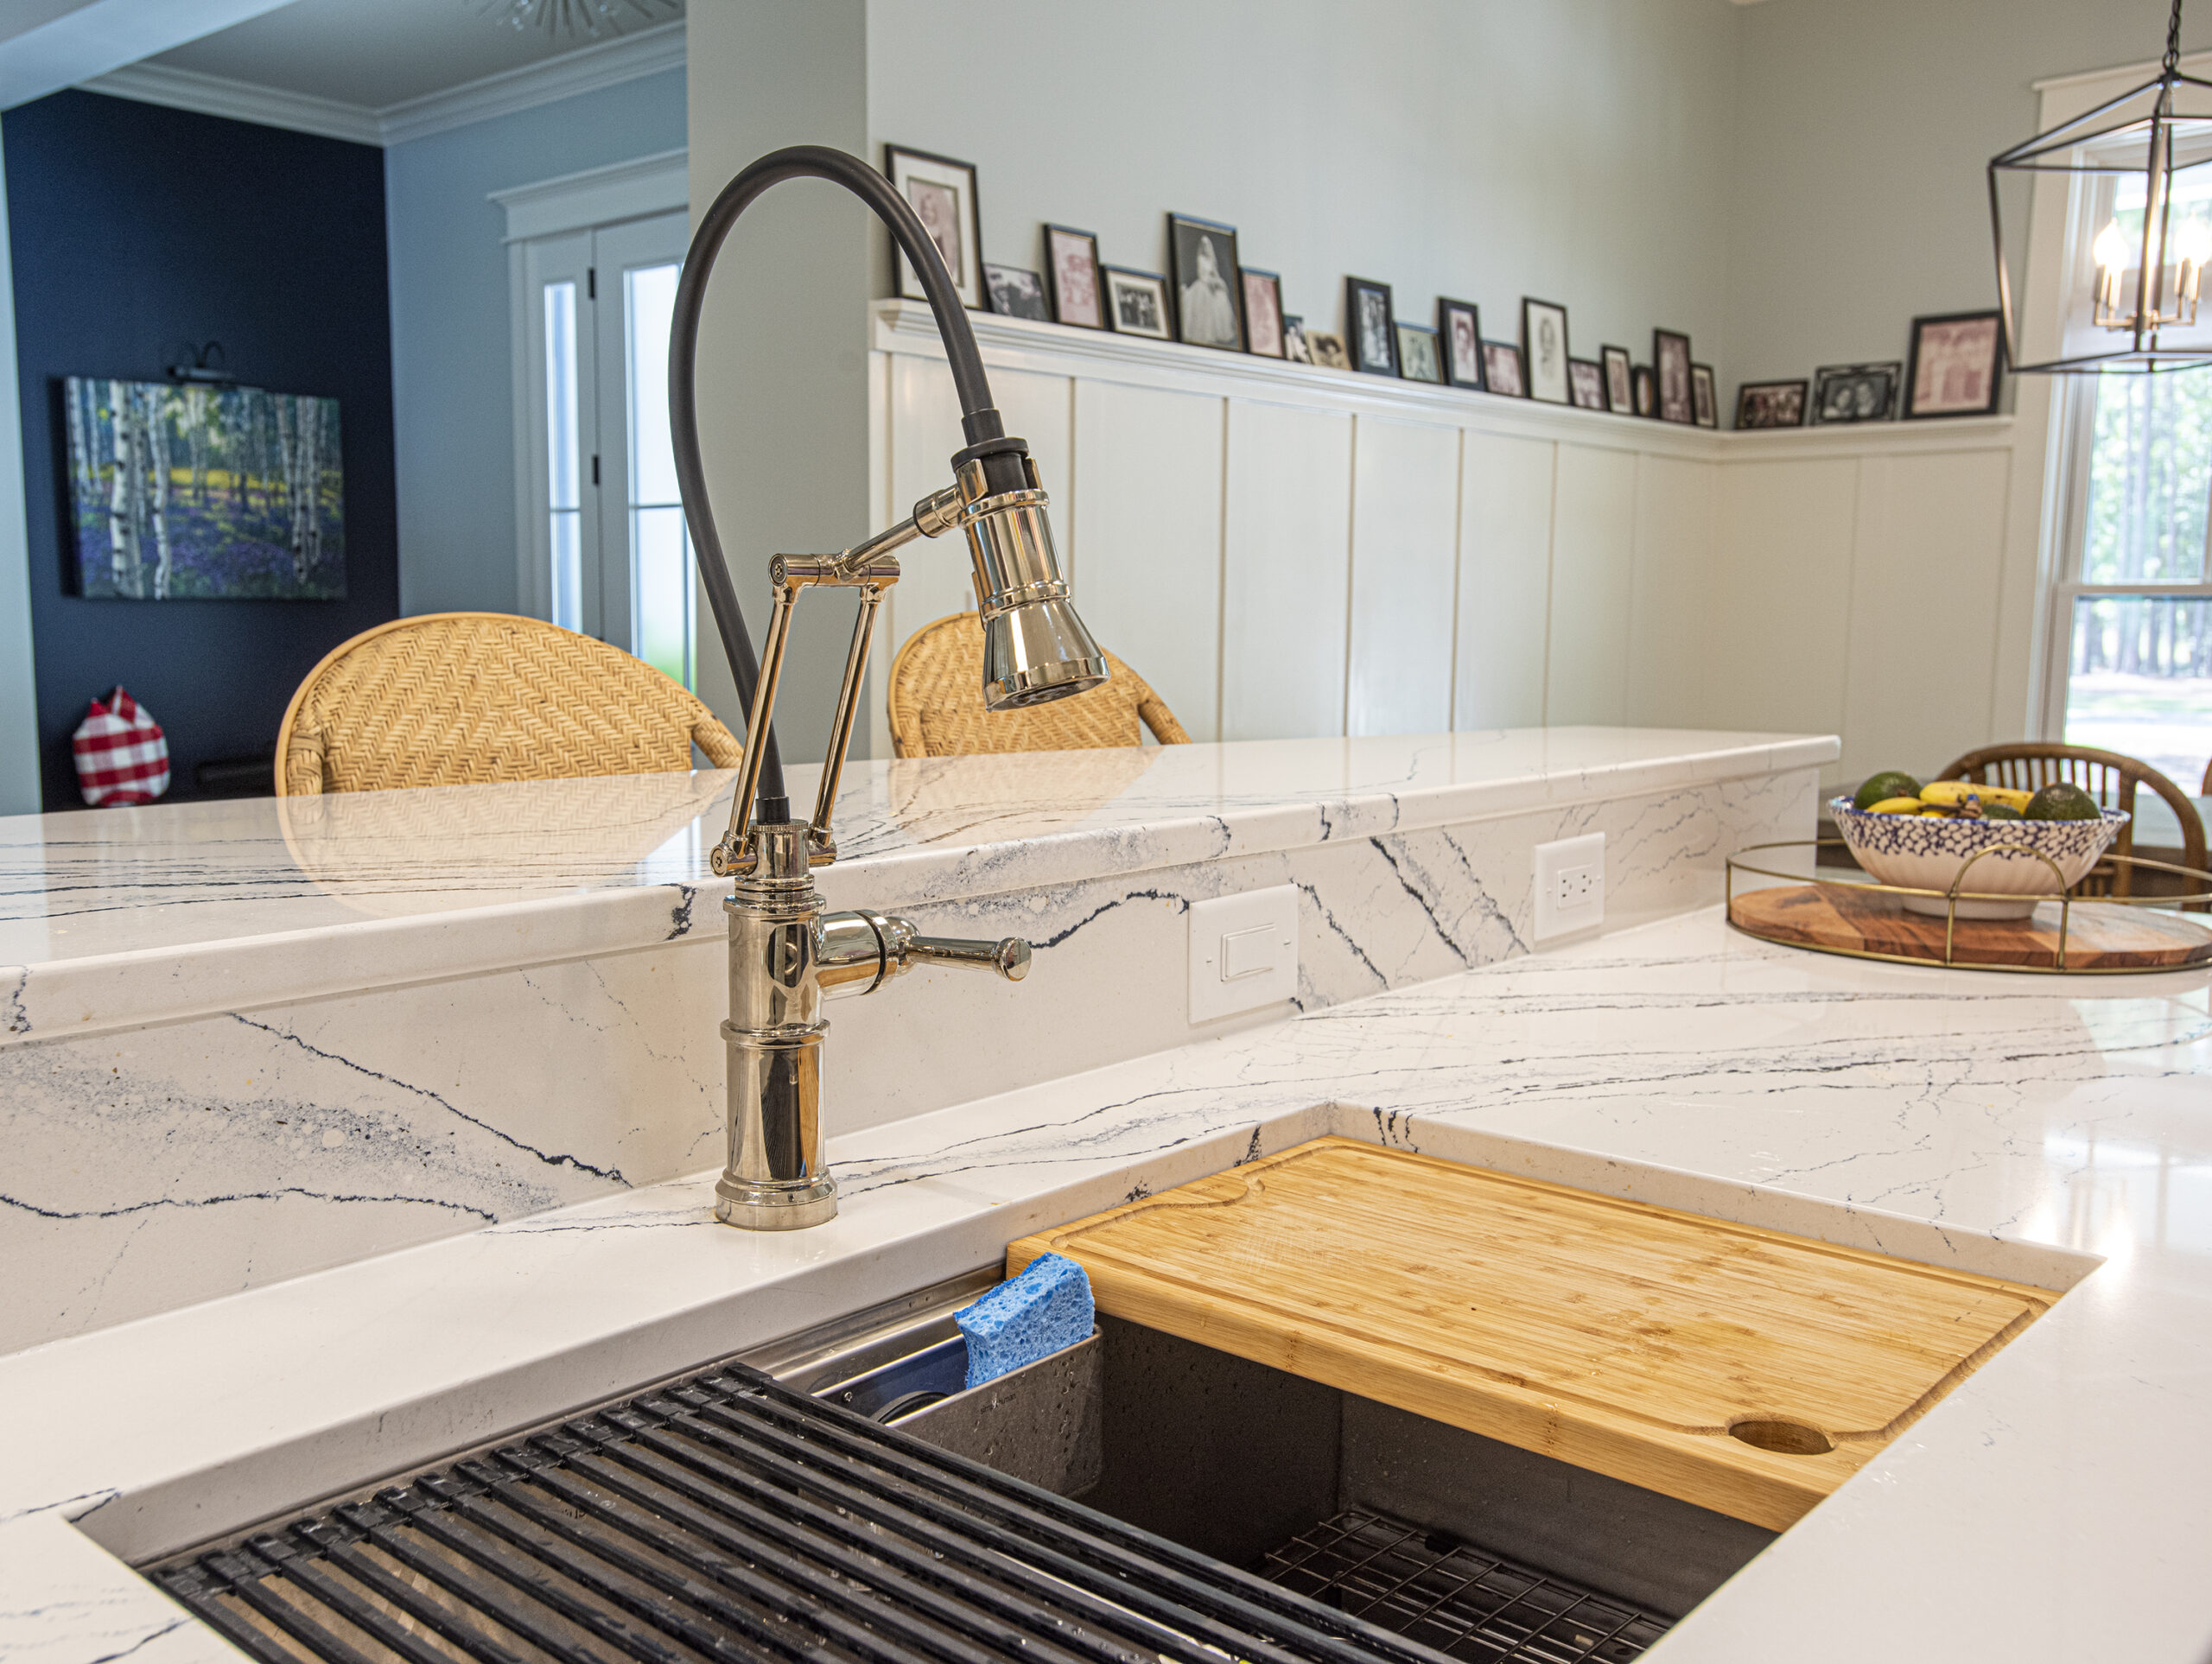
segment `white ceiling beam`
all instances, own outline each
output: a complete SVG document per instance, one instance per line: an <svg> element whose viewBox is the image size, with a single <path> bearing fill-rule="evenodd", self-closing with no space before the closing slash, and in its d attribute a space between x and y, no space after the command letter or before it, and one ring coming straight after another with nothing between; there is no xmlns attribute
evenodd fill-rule
<svg viewBox="0 0 2212 1664"><path fill-rule="evenodd" d="M10 108L168 50L289 3L291 0L87 0L65 10L53 0L0 9L0 109Z"/></svg>

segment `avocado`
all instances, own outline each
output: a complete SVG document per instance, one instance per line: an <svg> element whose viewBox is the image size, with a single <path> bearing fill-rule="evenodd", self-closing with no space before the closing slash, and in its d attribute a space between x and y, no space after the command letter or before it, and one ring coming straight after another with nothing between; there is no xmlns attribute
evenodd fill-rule
<svg viewBox="0 0 2212 1664"><path fill-rule="evenodd" d="M2005 803L1995 802L1991 802L1981 804L1982 818L1994 821L2020 821L2023 817L2021 812Z"/></svg>
<svg viewBox="0 0 2212 1664"><path fill-rule="evenodd" d="M2049 784L2033 794L2024 811L2024 819L2034 821L2092 820L2101 818L2101 810L2095 800L2080 786L2063 781Z"/></svg>
<svg viewBox="0 0 2212 1664"><path fill-rule="evenodd" d="M1898 771L1885 771L1873 775L1860 785L1853 797L1853 808L1862 812L1871 811L1875 804L1896 798L1919 797L1923 785L1912 777Z"/></svg>

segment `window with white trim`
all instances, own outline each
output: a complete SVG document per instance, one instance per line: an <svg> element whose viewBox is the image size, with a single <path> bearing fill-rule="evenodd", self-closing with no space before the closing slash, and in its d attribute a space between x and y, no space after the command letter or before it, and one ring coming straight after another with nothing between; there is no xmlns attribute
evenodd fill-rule
<svg viewBox="0 0 2212 1664"><path fill-rule="evenodd" d="M2201 791L2212 760L2212 366L2151 374L2112 373L2063 378L2055 391L2064 518L2047 612L2044 731L2066 741L2121 753L2151 763L2192 795ZM2069 209L2074 246L2086 249L2106 225L2140 237L2143 185L2140 175L2082 180ZM2188 223L2212 229L2212 169L2178 175L2174 205ZM2070 332L2087 329L2088 263L2077 261L2066 312Z"/></svg>
<svg viewBox="0 0 2212 1664"><path fill-rule="evenodd" d="M530 538L545 615L557 624L620 645L689 687L693 681L694 605L691 555L676 482L666 403L666 354L676 283L688 237L687 216L677 213L527 239L519 250L529 347Z"/></svg>

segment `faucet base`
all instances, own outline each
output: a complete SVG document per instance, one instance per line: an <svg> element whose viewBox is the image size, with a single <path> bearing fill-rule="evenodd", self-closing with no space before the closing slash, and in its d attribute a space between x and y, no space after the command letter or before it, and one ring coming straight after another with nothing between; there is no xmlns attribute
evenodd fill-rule
<svg viewBox="0 0 2212 1664"><path fill-rule="evenodd" d="M830 1222L837 1213L836 1185L833 1175L824 1174L814 1181L792 1185L749 1184L732 1182L727 1175L716 1184L715 1219L726 1224L754 1230L789 1230L806 1229Z"/></svg>

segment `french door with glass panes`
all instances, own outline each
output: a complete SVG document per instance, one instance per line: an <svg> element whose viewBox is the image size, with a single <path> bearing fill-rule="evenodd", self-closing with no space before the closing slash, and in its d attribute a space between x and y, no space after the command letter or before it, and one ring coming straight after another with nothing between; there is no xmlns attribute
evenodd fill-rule
<svg viewBox="0 0 2212 1664"><path fill-rule="evenodd" d="M674 213L531 239L524 248L530 404L524 426L532 486L535 599L543 617L626 649L689 687L693 683L694 633L692 559L676 480L665 396L668 338L676 284L689 233L686 214Z"/></svg>

